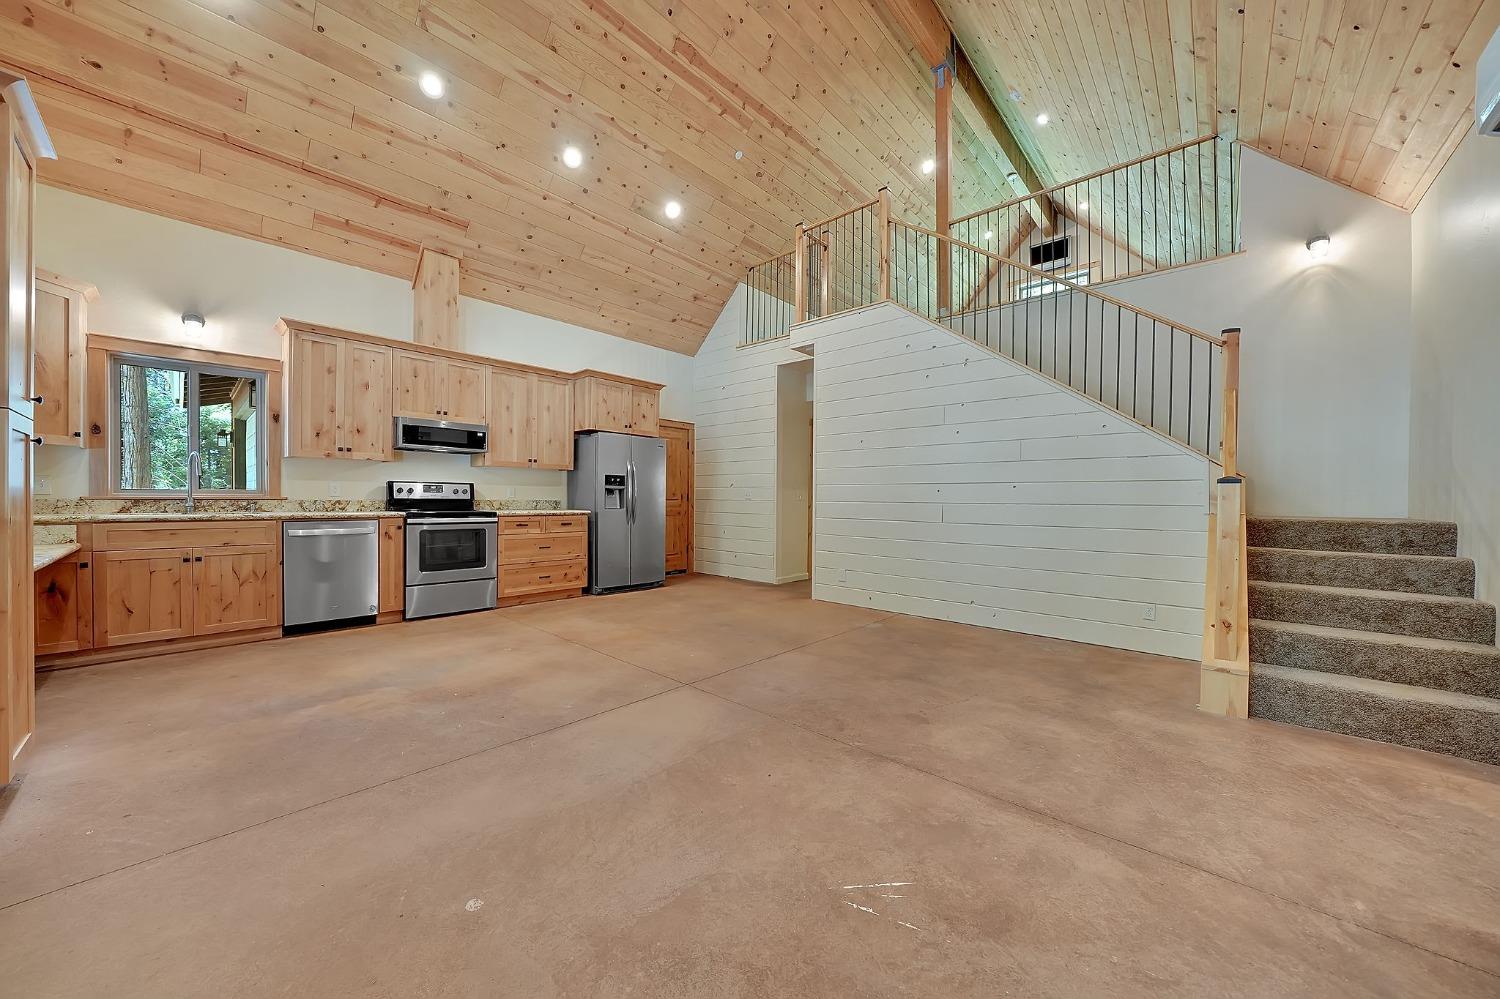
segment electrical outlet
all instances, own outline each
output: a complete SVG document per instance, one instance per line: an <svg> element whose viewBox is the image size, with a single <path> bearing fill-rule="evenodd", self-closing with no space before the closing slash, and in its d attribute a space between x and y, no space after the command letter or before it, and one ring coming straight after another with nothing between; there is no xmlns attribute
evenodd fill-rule
<svg viewBox="0 0 1500 999"><path fill-rule="evenodd" d="M505 488L505 498L510 499L514 499L517 495L517 491L515 487L511 486Z"/></svg>
<svg viewBox="0 0 1500 999"><path fill-rule="evenodd" d="M342 485L336 482L330 482L328 486L328 493L330 497L340 497L342 494Z"/></svg>
<svg viewBox="0 0 1500 999"><path fill-rule="evenodd" d="M1149 604L1144 606L1142 618L1146 621L1155 621L1157 618L1157 605L1153 604Z"/></svg>
<svg viewBox="0 0 1500 999"><path fill-rule="evenodd" d="M45 478L36 478L34 486L34 493L40 495L50 495L51 491L49 481Z"/></svg>

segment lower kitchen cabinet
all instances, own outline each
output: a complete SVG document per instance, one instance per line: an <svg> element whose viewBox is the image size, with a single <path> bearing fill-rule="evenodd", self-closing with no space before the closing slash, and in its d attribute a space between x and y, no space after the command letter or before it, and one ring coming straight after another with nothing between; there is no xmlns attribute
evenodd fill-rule
<svg viewBox="0 0 1500 999"><path fill-rule="evenodd" d="M405 608L405 523L403 518L382 518L379 522L378 572L379 576L378 599L378 611L380 615L394 614L402 615Z"/></svg>
<svg viewBox="0 0 1500 999"><path fill-rule="evenodd" d="M95 645L99 648L136 643L165 641L190 636L193 627L192 548L95 552L94 557L95 587Z"/></svg>
<svg viewBox="0 0 1500 999"><path fill-rule="evenodd" d="M588 522L586 516L568 515L501 515L498 536L499 606L503 606L580 596L587 581L588 569L587 540Z"/></svg>
<svg viewBox="0 0 1500 999"><path fill-rule="evenodd" d="M93 574L90 553L78 552L35 573L35 651L37 655L74 652L93 648Z"/></svg>
<svg viewBox="0 0 1500 999"><path fill-rule="evenodd" d="M193 635L208 635L280 626L281 621L281 567L277 545L198 549L193 552Z"/></svg>

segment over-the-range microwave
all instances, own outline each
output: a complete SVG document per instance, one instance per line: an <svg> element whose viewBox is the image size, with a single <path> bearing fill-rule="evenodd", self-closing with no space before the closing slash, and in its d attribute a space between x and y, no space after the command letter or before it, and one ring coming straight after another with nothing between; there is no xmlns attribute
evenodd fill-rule
<svg viewBox="0 0 1500 999"><path fill-rule="evenodd" d="M407 417L396 417L394 423L394 446L396 450L478 454L487 452L488 429L486 425Z"/></svg>

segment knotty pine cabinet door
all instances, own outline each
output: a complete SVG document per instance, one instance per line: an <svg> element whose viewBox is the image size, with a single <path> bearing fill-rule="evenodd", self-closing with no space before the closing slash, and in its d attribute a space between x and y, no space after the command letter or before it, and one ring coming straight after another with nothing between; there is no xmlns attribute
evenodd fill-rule
<svg viewBox="0 0 1500 999"><path fill-rule="evenodd" d="M444 373L447 362L443 357L418 351L394 350L394 416L436 419L443 419L443 391Z"/></svg>
<svg viewBox="0 0 1500 999"><path fill-rule="evenodd" d="M630 429L632 407L631 386L602 379L593 379L593 392L592 407L594 419L594 430L623 432Z"/></svg>
<svg viewBox="0 0 1500 999"><path fill-rule="evenodd" d="M378 521L379 532L378 553L378 612L382 614L403 612L405 607L405 543L404 520L400 518L383 518Z"/></svg>
<svg viewBox="0 0 1500 999"><path fill-rule="evenodd" d="M260 546L227 546L192 550L192 634L207 635L280 626L281 620L281 570L278 545Z"/></svg>
<svg viewBox="0 0 1500 999"><path fill-rule="evenodd" d="M193 631L192 571L194 550L190 548L95 552L93 558L95 613L95 646L99 648L188 637Z"/></svg>
<svg viewBox="0 0 1500 999"><path fill-rule="evenodd" d="M91 554L79 552L35 573L35 649L37 656L86 650L93 647L93 595Z"/></svg>
<svg viewBox="0 0 1500 999"><path fill-rule="evenodd" d="M540 468L569 470L573 468L574 457L573 410L573 385L572 380L533 373L531 381L531 395L534 429L534 442L533 465Z"/></svg>
<svg viewBox="0 0 1500 999"><path fill-rule="evenodd" d="M319 334L292 332L286 355L290 370L287 381L284 417L287 423L285 456L290 457L333 457L342 455L341 427L339 421L340 404L346 389L347 362L343 360L346 341Z"/></svg>
<svg viewBox="0 0 1500 999"><path fill-rule="evenodd" d="M22 755L35 731L34 580L32 566L31 479L33 446L30 421L4 408L0 408L0 752L0 784L8 783L17 774Z"/></svg>
<svg viewBox="0 0 1500 999"><path fill-rule="evenodd" d="M486 422L487 414L488 365L449 359L444 364L441 403L441 415L443 419L455 422L482 424Z"/></svg>
<svg viewBox="0 0 1500 999"><path fill-rule="evenodd" d="M0 140L7 151L3 177L4 213L4 319L6 330L3 346L3 369L6 397L0 404L29 421L34 419L33 338L34 269L32 248L34 172L33 164L22 148L16 112L8 105L0 105Z"/></svg>
<svg viewBox="0 0 1500 999"><path fill-rule="evenodd" d="M41 400L34 409L34 431L48 446L79 446L83 445L87 316L87 303L97 297L97 291L90 286L69 281L49 272L38 272L35 287L35 318L33 326L33 375L36 394Z"/></svg>
<svg viewBox="0 0 1500 999"><path fill-rule="evenodd" d="M660 431L659 420L659 398L660 390L634 386L631 390L631 415L629 429L631 433L648 436L658 436Z"/></svg>
<svg viewBox="0 0 1500 999"><path fill-rule="evenodd" d="M347 458L371 460L392 460L393 454L391 351L387 348L355 341L341 341L339 366L341 373L342 394L339 409L341 455Z"/></svg>
<svg viewBox="0 0 1500 999"><path fill-rule="evenodd" d="M474 463L491 467L531 467L534 450L534 432L532 394L532 375L528 372L492 366L488 371L489 449L486 454L477 458Z"/></svg>

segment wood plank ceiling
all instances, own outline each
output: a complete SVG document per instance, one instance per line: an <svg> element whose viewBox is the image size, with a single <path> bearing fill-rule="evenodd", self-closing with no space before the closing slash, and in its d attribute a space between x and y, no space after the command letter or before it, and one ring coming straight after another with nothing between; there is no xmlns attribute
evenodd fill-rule
<svg viewBox="0 0 1500 999"><path fill-rule="evenodd" d="M1214 132L1407 210L1414 208L1474 121L1475 61L1500 22L1500 0L937 0L990 90L999 99L1018 138L1056 183ZM1019 103L1003 99L1013 89L1023 96ZM1046 127L1035 124L1039 112L1051 117Z"/></svg>
<svg viewBox="0 0 1500 999"><path fill-rule="evenodd" d="M933 147L931 77L877 13L878 0L770 4L745 0L45 0L0 0L0 63L29 77L61 157L40 171L49 184L409 279L423 243L462 257L462 293L689 354L695 351L747 265L785 250L796 221L830 216L890 183L899 210L924 220L932 214L932 179L918 169ZM974 210L1012 195L973 132L959 132L956 210ZM416 81L427 70L447 82L442 100L425 98ZM565 145L579 146L587 159L576 172L560 163ZM675 223L661 209L670 198L685 208Z"/></svg>

